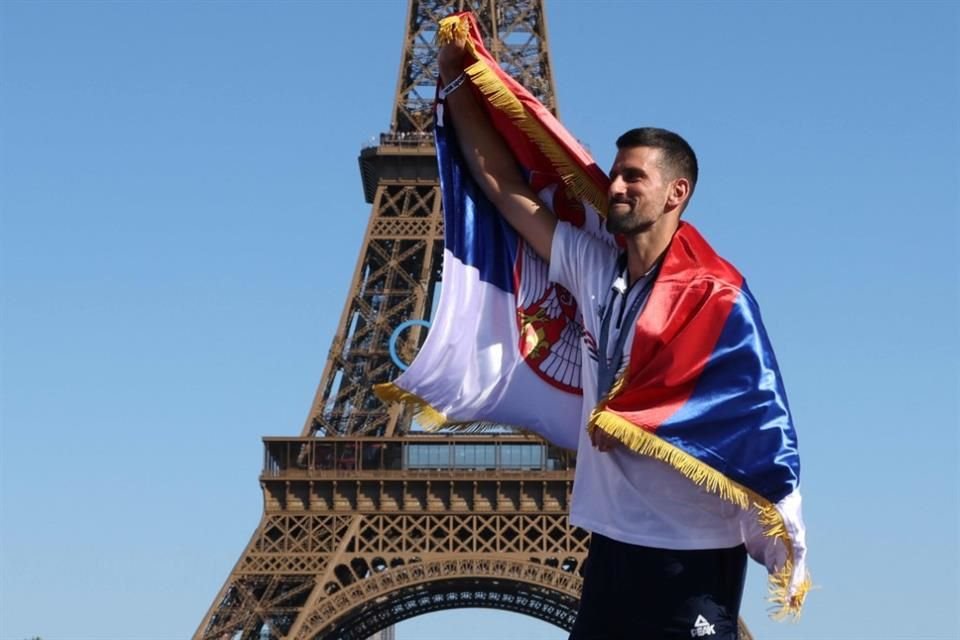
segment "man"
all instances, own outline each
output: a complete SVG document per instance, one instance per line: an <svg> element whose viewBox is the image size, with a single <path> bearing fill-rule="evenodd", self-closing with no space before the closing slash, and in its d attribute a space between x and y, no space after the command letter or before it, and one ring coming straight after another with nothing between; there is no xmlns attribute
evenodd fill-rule
<svg viewBox="0 0 960 640"><path fill-rule="evenodd" d="M444 117L452 120L465 161L482 191L520 236L549 266L550 278L572 292L583 312L584 336L582 425L592 425L581 432L570 522L593 532L579 614L571 636L573 640L632 638L737 638L737 621L746 568L745 536L756 540L763 535L741 529L741 508L704 489L658 457L636 454L644 446L625 447L631 436L623 434L615 420L600 428L593 414L622 382L634 345L637 320L649 298L664 258L681 225L680 218L693 193L699 173L695 153L676 133L652 128L630 130L617 140L618 151L611 170L606 230L623 238L623 252L556 218L527 183L510 152L469 90L456 90L463 82L465 47L461 39L441 48L438 60L445 103ZM709 247L688 227L693 242ZM759 558L771 567L770 558Z"/></svg>

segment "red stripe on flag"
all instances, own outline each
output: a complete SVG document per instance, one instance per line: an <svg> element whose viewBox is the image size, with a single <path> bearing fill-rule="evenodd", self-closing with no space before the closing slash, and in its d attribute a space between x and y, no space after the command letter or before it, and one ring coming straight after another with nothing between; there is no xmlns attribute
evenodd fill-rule
<svg viewBox="0 0 960 640"><path fill-rule="evenodd" d="M735 302L739 298L743 277L734 267L719 257L692 226L683 223L674 237L649 300L637 322L626 383L621 391L607 403L606 408L648 431L654 431L677 411L692 395L701 374L708 363Z"/></svg>

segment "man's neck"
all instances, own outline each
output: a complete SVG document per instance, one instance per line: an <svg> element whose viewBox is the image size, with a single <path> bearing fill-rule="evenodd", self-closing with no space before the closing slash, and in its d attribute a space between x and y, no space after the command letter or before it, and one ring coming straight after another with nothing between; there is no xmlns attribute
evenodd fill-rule
<svg viewBox="0 0 960 640"><path fill-rule="evenodd" d="M679 224L657 224L642 232L626 236L627 266L629 285L646 275L657 262L667 249Z"/></svg>

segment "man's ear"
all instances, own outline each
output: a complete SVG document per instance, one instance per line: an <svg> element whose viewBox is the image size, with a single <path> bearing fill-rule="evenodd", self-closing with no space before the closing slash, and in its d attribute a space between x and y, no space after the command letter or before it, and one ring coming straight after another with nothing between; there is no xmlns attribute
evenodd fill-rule
<svg viewBox="0 0 960 640"><path fill-rule="evenodd" d="M685 176L674 180L670 187L666 203L670 206L677 207L683 206L685 202L689 199L691 188L690 182Z"/></svg>

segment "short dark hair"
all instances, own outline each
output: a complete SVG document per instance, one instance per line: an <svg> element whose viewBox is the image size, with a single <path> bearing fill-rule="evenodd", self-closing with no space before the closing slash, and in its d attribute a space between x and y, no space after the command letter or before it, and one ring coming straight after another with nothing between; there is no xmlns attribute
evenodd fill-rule
<svg viewBox="0 0 960 640"><path fill-rule="evenodd" d="M679 135L668 130L652 127L644 127L629 130L620 136L616 142L617 149L627 149L637 147L650 147L660 149L667 169L673 173L675 177L685 177L691 182L691 194L698 179L698 164L696 156L691 146Z"/></svg>

